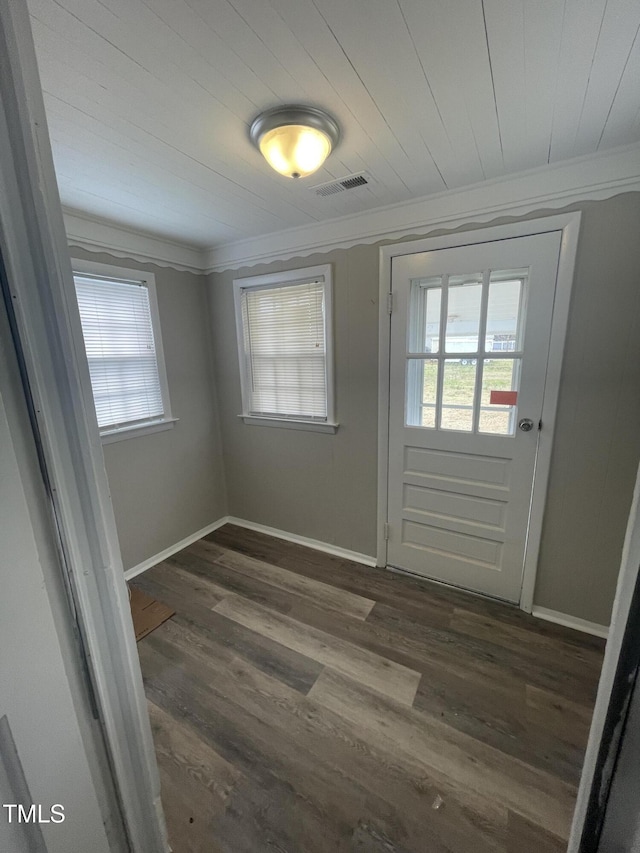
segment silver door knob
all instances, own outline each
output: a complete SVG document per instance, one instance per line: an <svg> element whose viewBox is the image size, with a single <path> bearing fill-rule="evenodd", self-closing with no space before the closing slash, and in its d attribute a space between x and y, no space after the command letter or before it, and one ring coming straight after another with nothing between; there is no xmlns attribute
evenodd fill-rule
<svg viewBox="0 0 640 853"><path fill-rule="evenodd" d="M518 425L519 429L525 432L528 432L532 430L534 426L534 424L532 420L528 418L523 418L519 420Z"/></svg>

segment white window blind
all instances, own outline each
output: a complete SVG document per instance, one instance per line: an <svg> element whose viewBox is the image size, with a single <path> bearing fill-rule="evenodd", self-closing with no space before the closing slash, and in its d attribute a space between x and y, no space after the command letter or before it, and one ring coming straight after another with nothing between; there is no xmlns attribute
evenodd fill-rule
<svg viewBox="0 0 640 853"><path fill-rule="evenodd" d="M99 428L111 428L140 423L161 418L164 413L162 390L159 374L148 289L144 282L119 281L75 274L74 278Z"/></svg>
<svg viewBox="0 0 640 853"><path fill-rule="evenodd" d="M272 286L242 288L240 293L244 342L244 360L246 400L245 409L250 415L326 421L328 409L327 394L327 352L325 283L322 279L305 282Z"/></svg>

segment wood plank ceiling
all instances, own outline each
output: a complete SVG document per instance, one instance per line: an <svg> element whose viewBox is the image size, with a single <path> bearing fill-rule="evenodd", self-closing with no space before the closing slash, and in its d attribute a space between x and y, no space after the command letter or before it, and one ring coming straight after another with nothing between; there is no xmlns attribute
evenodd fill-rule
<svg viewBox="0 0 640 853"><path fill-rule="evenodd" d="M640 2L636 0L29 0L62 203L69 209L203 248L464 186L640 140ZM247 139L248 124L264 108L295 101L321 106L335 115L344 133L341 145L317 174L296 183L273 173ZM369 185L323 198L314 193L314 185L365 170Z"/></svg>

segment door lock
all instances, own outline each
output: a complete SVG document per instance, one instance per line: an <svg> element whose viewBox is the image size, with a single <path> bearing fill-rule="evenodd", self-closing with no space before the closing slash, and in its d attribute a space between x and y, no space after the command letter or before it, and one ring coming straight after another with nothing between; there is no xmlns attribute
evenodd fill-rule
<svg viewBox="0 0 640 853"><path fill-rule="evenodd" d="M524 432L528 432L532 430L534 426L534 424L532 420L528 418L523 418L519 420L518 425L519 429Z"/></svg>

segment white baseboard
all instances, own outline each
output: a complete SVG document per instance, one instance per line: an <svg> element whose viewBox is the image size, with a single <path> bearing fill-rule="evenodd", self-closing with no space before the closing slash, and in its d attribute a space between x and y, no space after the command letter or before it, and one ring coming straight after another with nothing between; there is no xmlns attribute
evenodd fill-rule
<svg viewBox="0 0 640 853"><path fill-rule="evenodd" d="M534 606L531 611L533 616L554 623L586 633L606 639L610 629L606 626L585 620L569 615L545 608Z"/></svg>
<svg viewBox="0 0 640 853"><path fill-rule="evenodd" d="M151 568L166 559L221 527L230 520L225 516L187 537L156 555L125 571L125 579L128 581Z"/></svg>
<svg viewBox="0 0 640 853"><path fill-rule="evenodd" d="M372 567L376 567L376 558L316 540L238 518L230 516L225 516L189 536L158 554L125 571L125 579L128 581L149 569L212 532L229 523L308 547L316 550Z"/></svg>
<svg viewBox="0 0 640 853"><path fill-rule="evenodd" d="M281 539L308 547L328 554L346 559L371 567L376 567L376 558L323 542L256 523L230 516L225 521L232 524L269 535Z"/></svg>
<svg viewBox="0 0 640 853"><path fill-rule="evenodd" d="M315 550L371 567L377 566L376 558L313 539L232 516L225 516L194 533L156 555L125 571L125 579L128 581L228 523L311 548ZM531 612L534 617L606 639L609 632L608 627L553 610L534 606Z"/></svg>

